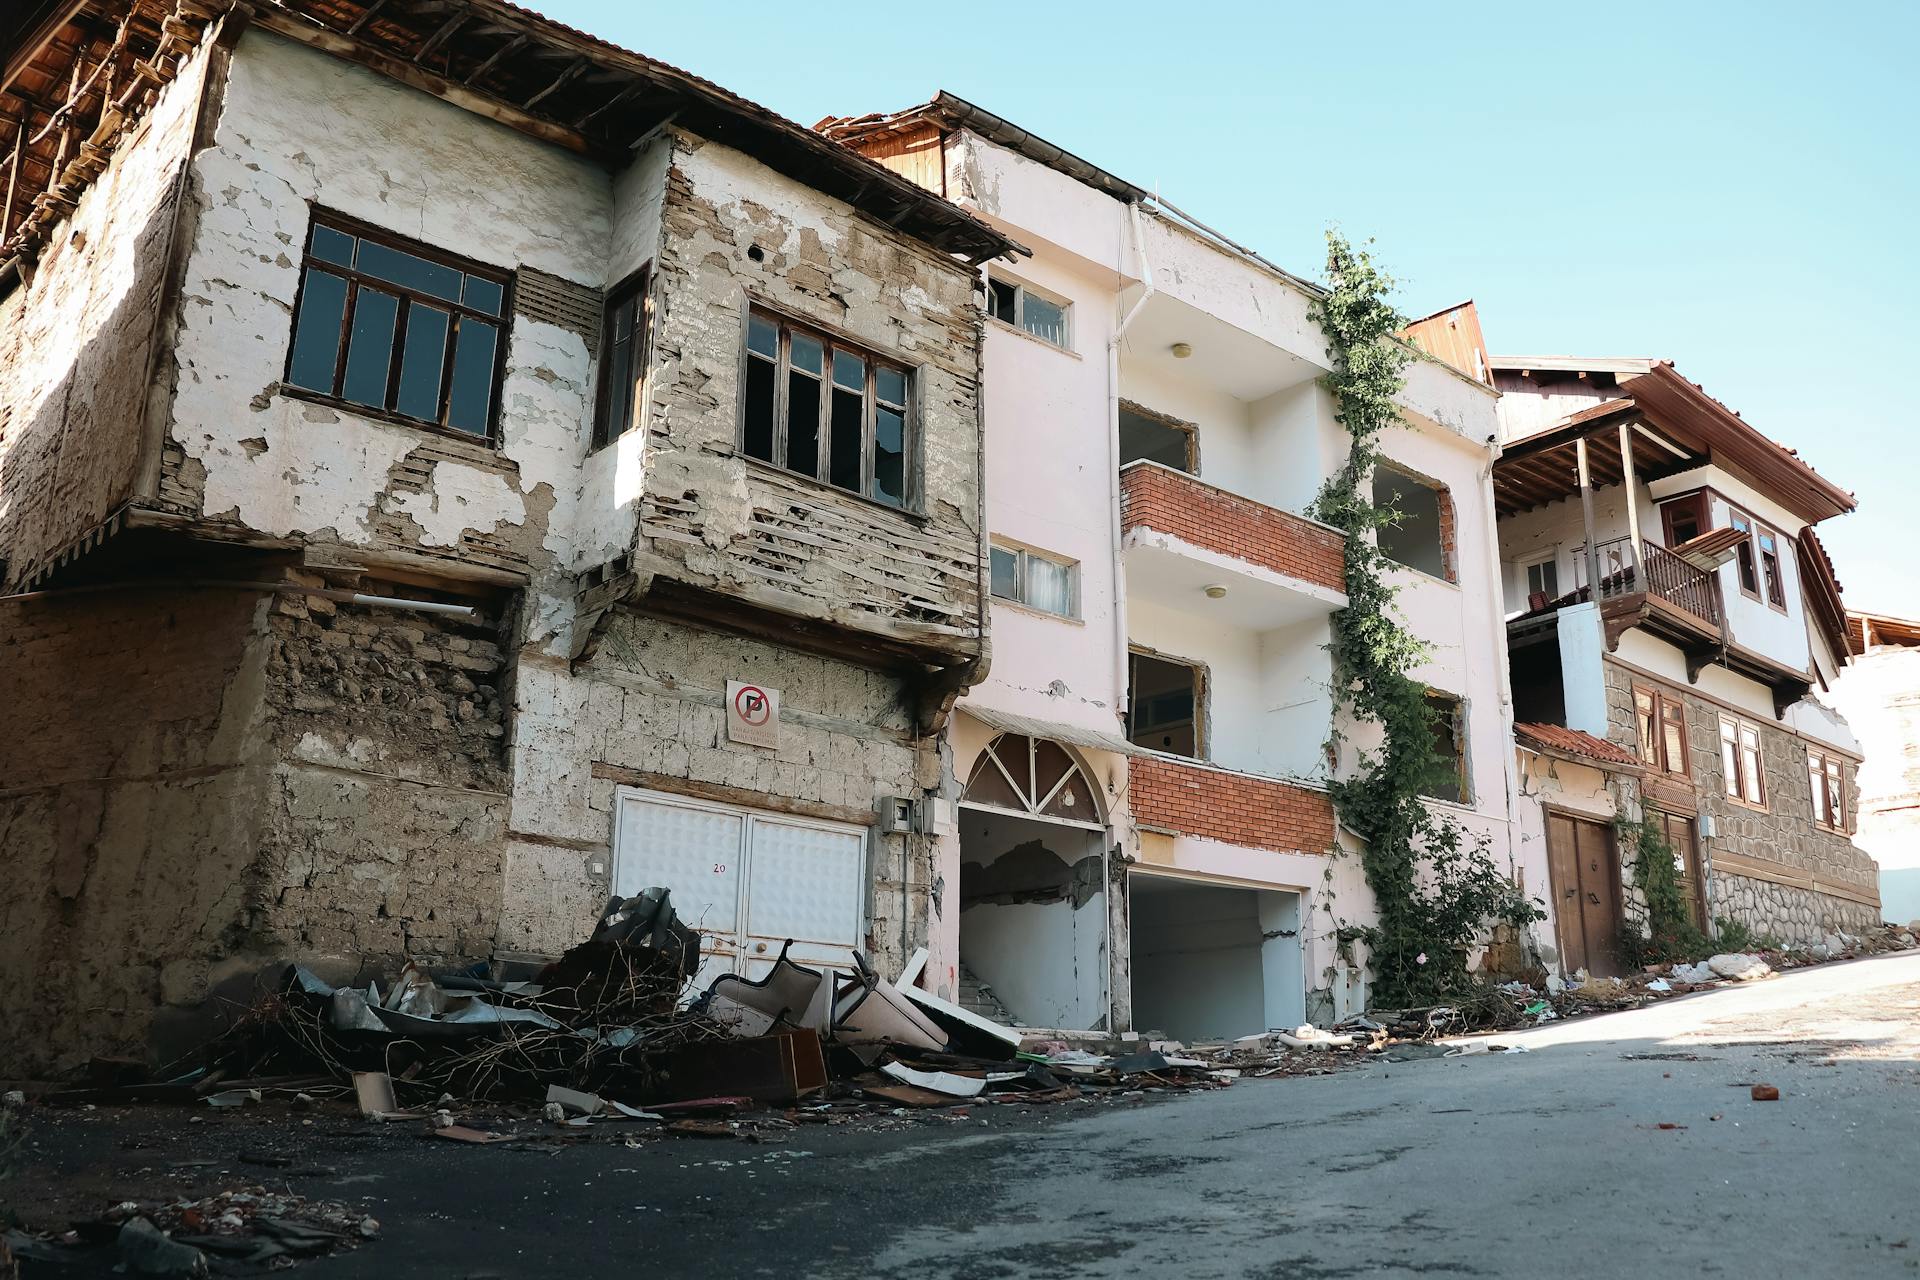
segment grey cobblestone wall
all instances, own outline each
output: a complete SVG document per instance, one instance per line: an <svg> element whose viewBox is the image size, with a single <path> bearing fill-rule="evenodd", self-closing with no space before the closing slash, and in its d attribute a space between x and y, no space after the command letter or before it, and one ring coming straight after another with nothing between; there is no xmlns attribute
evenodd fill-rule
<svg viewBox="0 0 1920 1280"><path fill-rule="evenodd" d="M1757 934L1785 943L1812 944L1836 929L1854 930L1877 919L1875 908L1817 890L1814 877L1870 889L1877 875L1877 866L1849 837L1814 826L1811 787L1807 771L1807 742L1768 716L1741 716L1759 728L1767 802L1763 810L1739 803L1726 796L1719 737L1722 708L1681 688L1699 814L1712 816L1716 835L1703 841L1702 858L1707 867L1709 913L1745 924ZM1605 670L1611 739L1630 750L1638 748L1632 689L1634 673L1609 662ZM1760 880L1712 864L1723 853L1764 862L1804 884L1796 885ZM1851 765L1846 771L1850 805L1858 794ZM1629 893L1628 919L1635 910Z"/></svg>

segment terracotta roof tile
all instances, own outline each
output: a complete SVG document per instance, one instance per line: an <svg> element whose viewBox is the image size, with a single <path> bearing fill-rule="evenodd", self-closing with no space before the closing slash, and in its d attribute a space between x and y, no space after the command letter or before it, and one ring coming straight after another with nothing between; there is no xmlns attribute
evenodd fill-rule
<svg viewBox="0 0 1920 1280"><path fill-rule="evenodd" d="M1570 755L1593 760L1603 765L1638 767L1641 763L1634 755L1618 745L1584 732L1554 725L1520 722L1515 724L1515 736L1522 743L1559 754Z"/></svg>

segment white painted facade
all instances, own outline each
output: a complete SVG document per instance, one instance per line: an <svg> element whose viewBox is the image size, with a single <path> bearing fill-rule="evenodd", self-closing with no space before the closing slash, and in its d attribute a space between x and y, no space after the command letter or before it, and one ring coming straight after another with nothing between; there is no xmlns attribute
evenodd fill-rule
<svg viewBox="0 0 1920 1280"><path fill-rule="evenodd" d="M994 539L1078 564L1079 617L1065 620L997 599L992 606L993 668L959 706L1123 736L1130 646L1203 666L1206 678L1204 767L1246 780L1278 779L1317 789L1328 780L1332 714L1329 618L1344 596L1146 528L1121 534L1117 423L1122 402L1191 425L1201 482L1280 511L1301 516L1346 454L1346 438L1319 378L1330 370L1325 343L1309 316L1310 288L1167 217L1136 208L971 131L952 131L945 145L946 193L1034 251L989 273L1072 305L1066 350L994 320L984 344L988 529ZM1497 426L1491 390L1429 359L1409 367L1404 426L1382 442L1399 467L1448 487L1456 514L1455 583L1406 570L1399 601L1409 623L1433 653L1416 677L1465 701L1469 803L1435 805L1487 840L1497 861L1533 885L1546 880L1511 837L1516 785L1489 471ZM1275 987L1261 1013L1243 999L1243 1034L1303 1011L1344 1014L1364 1003L1364 977L1340 959L1332 934L1343 924L1369 921L1368 892L1356 858L1317 848L1282 851L1136 826L1124 756L1084 747L1078 752L1105 785L1115 886L1132 879L1249 891L1252 915L1286 916L1283 951L1260 962ZM1218 909L1240 918L1234 898L1158 896L1149 917L1116 913L1114 1015L1121 1027L1162 1000L1165 975L1129 934ZM950 915L936 929L932 973L952 982L975 942ZM993 730L963 714L951 734L956 777L965 780ZM1363 740L1343 747L1336 768L1348 767ZM1225 599L1207 597L1208 585L1228 587ZM950 887L959 868L940 868Z"/></svg>

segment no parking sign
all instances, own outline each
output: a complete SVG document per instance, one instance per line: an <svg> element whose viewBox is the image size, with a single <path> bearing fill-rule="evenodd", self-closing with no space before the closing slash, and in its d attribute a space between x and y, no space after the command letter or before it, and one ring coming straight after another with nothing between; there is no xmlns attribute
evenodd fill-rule
<svg viewBox="0 0 1920 1280"><path fill-rule="evenodd" d="M729 679L727 687L727 721L729 742L769 748L778 748L780 690Z"/></svg>

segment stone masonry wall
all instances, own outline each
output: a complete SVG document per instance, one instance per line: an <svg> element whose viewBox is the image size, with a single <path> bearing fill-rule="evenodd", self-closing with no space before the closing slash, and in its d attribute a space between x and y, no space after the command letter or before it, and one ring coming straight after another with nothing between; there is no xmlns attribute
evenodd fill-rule
<svg viewBox="0 0 1920 1280"><path fill-rule="evenodd" d="M324 966L476 958L491 952L502 899L506 720L497 614L475 624L445 615L352 605L312 595L278 597L270 623L267 702L275 754L259 868L259 934L274 948Z"/></svg>
<svg viewBox="0 0 1920 1280"><path fill-rule="evenodd" d="M523 706L541 706L540 717L520 726L523 739L543 744L537 777L559 800L532 811L518 794L508 855L507 898L500 938L502 950L551 953L578 937L611 892L613 807L616 788L628 784L669 791L687 790L756 807L791 804L849 821L869 822L881 796L912 796L937 784L940 766L932 743L916 744L897 677L755 640L622 611L613 618L599 651L578 679L522 662ZM884 972L897 969L913 946L924 944L931 886L930 860L921 837L876 836L869 843L870 914L866 947ZM744 679L780 690L782 730L777 750L730 743L724 725L727 680Z"/></svg>
<svg viewBox="0 0 1920 1280"><path fill-rule="evenodd" d="M1692 771L1700 813L1713 815L1717 834L1702 841L1710 914L1744 923L1756 933L1789 944L1812 944L1836 928L1854 929L1877 918L1875 907L1820 890L1822 883L1870 894L1876 874L1873 861L1846 836L1815 827L1806 761L1807 743L1769 716L1742 716L1760 729L1767 802L1764 810L1731 801L1725 794L1719 735L1722 708L1676 686L1663 683L1662 688L1679 693L1684 701ZM1639 677L1612 662L1605 666L1611 739L1632 750L1637 740L1631 687ZM1853 791L1853 769L1847 769L1848 787Z"/></svg>
<svg viewBox="0 0 1920 1280"><path fill-rule="evenodd" d="M171 591L121 589L0 603L0 702L7 730L0 737L0 857L0 1074L55 1073L95 1053L141 1053L159 1005L196 999L242 949L259 816L270 787L263 693L267 655L264 599L257 593L226 589Z"/></svg>

